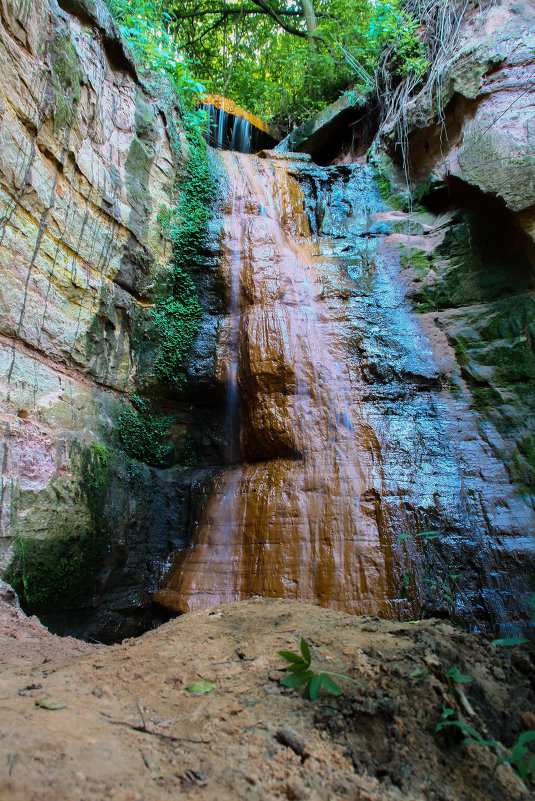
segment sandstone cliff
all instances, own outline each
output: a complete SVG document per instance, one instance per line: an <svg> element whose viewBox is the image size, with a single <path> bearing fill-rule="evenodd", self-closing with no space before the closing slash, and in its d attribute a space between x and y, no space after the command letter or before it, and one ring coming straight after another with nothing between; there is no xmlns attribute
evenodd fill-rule
<svg viewBox="0 0 535 801"><path fill-rule="evenodd" d="M2 464L0 566L4 570L12 563L22 595L30 593L34 608L77 607L77 631L106 638L133 632L146 625L147 590L153 588L167 554L186 535L193 468L219 458L207 434L211 412L193 410L187 396L159 383L152 370L158 354L158 340L149 329L154 279L172 255L156 216L174 203L175 179L188 150L170 87L144 85L103 3L36 0L21 5L6 1L0 5L0 342L2 366ZM205 312L189 391L198 393L212 383L212 353L217 315L223 307L206 270L198 286ZM171 425L169 445L149 465L128 458L116 428L122 419L123 428L139 427L159 447L162 433ZM124 398L143 390L155 399L151 406L132 407ZM67 611L54 625L73 627L72 616ZM197 433L195 413L203 417L204 439ZM23 586L31 570L32 589Z"/></svg>

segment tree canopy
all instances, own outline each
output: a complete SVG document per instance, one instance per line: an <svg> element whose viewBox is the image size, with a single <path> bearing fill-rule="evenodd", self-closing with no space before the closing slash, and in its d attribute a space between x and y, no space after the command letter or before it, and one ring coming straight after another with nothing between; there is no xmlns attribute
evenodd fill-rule
<svg viewBox="0 0 535 801"><path fill-rule="evenodd" d="M356 84L363 88L372 84L373 71L385 44L393 42L399 54L399 70L423 70L424 61L418 41L418 22L404 11L399 0L109 0L110 7L128 37L153 61L152 68L162 68L174 74L175 80L189 80L193 92L202 85L207 93L226 96L261 117L272 120L290 128Z"/></svg>

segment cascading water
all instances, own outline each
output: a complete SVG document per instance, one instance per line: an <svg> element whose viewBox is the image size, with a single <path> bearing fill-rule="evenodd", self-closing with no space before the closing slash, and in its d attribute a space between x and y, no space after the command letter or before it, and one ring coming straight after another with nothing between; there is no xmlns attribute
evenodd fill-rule
<svg viewBox="0 0 535 801"><path fill-rule="evenodd" d="M250 115L229 102L227 104L223 98L215 98L213 102L205 102L200 106L207 114L207 138L210 145L218 150L230 150L245 154L253 153L262 149L272 147L276 140L265 130L258 126L263 125L262 121ZM233 112L227 110L226 105L230 106ZM222 105L214 105L215 101Z"/></svg>
<svg viewBox="0 0 535 801"><path fill-rule="evenodd" d="M227 471L218 482L191 547L171 571L157 600L181 611L258 594L299 598L352 611L378 613L392 617L395 593L389 581L389 545L383 541L376 522L360 509L360 500L368 484L355 435L354 421L360 414L352 391L343 352L328 306L323 301L322 273L326 262L311 239L301 189L288 170L291 161L258 159L229 153L222 156L234 192L226 211L226 257L231 287L238 277L245 297L241 311L239 381L242 397L241 450L246 463Z"/></svg>
<svg viewBox="0 0 535 801"><path fill-rule="evenodd" d="M230 288L230 316L220 339L218 362L226 365L229 428L234 428L236 446L229 455L229 467L216 481L191 545L171 568L155 600L169 609L184 611L257 594L301 599L355 613L372 613L397 618L415 618L422 609L448 615L452 604L444 596L453 576L461 589L455 597L455 608L471 625L506 631L512 616L519 618L533 544L526 534L535 524L534 510L515 490L501 461L491 452L487 439L498 436L487 428L483 438L469 400L457 387L445 387L443 352L435 352L436 329L426 328L409 309L400 280L395 236L388 239L389 223L370 167L358 164L326 168L315 166L307 155L272 153L263 158L228 152L219 155L230 186L225 198L222 271ZM439 540L419 540L420 532L440 529ZM491 494L486 476L493 476Z"/></svg>

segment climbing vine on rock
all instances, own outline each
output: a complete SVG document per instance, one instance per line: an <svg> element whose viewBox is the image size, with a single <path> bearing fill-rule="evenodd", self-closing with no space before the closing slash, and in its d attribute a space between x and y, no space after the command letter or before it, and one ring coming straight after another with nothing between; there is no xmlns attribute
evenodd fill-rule
<svg viewBox="0 0 535 801"><path fill-rule="evenodd" d="M124 405L117 422L117 431L120 442L125 452L133 458L155 466L159 466L168 460L172 451L172 447L169 443L161 442L172 421L170 417L153 413L148 402L137 395L132 395L132 405Z"/></svg>
<svg viewBox="0 0 535 801"><path fill-rule="evenodd" d="M185 382L184 362L201 324L202 312L194 283L189 273L199 267L209 214L208 206L213 190L204 138L196 126L186 118L187 126L186 135L189 151L185 169L177 178L175 190L181 199L176 207L161 209L159 217L163 235L172 242L173 254L170 265L158 276L155 293L155 307L153 313L153 322L158 336L160 353L153 368L157 378L164 382L180 386Z"/></svg>

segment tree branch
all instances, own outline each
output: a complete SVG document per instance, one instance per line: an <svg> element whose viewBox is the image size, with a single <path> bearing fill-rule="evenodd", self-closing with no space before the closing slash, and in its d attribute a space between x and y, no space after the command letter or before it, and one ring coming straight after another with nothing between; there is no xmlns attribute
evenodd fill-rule
<svg viewBox="0 0 535 801"><path fill-rule="evenodd" d="M264 12L273 18L281 28L294 35L303 38L308 38L307 32L304 32L299 29L289 25L284 21L277 11L270 6L268 4L265 0L252 0L252 2L260 8L264 10Z"/></svg>

